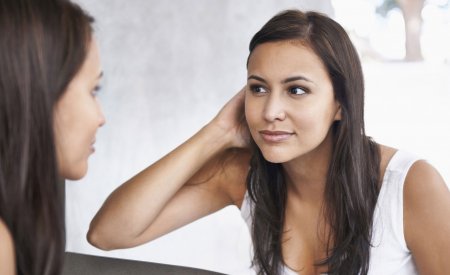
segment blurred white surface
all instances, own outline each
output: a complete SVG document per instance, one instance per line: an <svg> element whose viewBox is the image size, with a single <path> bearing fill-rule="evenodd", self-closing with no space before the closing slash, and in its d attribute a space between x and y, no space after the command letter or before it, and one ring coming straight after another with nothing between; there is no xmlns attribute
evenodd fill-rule
<svg viewBox="0 0 450 275"><path fill-rule="evenodd" d="M380 143L393 147L407 150L427 160L437 168L446 182L450 187L450 168L449 164L450 140L450 64L437 64L425 62L411 63L392 62L388 63L368 62L363 66L366 80L366 127L367 133Z"/></svg>

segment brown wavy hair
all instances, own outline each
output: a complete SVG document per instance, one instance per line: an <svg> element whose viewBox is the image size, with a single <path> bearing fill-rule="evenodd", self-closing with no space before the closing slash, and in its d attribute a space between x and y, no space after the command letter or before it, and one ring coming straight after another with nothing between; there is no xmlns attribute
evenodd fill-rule
<svg viewBox="0 0 450 275"><path fill-rule="evenodd" d="M328 240L327 258L319 260L316 264L327 266L329 274L349 275L354 274L367 274L369 265L373 215L379 191L378 187L379 177L380 155L378 145L365 135L364 120L364 81L359 57L346 32L340 25L325 15L315 12L303 12L296 10L287 10L278 14L271 19L255 34L250 43L250 56L256 47L261 44L274 41L293 40L300 41L314 51L324 64L332 82L335 99L340 103L342 119L332 124L333 146L332 156L328 169L325 191L324 215L331 231ZM251 161L251 167L247 180L247 186L250 197L254 204L252 233L254 248L253 264L257 267L258 274L280 275L283 262L282 250L281 248L287 196L287 187L281 164L271 163L265 160L260 150L253 144L253 155Z"/></svg>
<svg viewBox="0 0 450 275"><path fill-rule="evenodd" d="M82 65L86 57L91 36L93 19L78 6L69 1L47 0L0 0L0 218L4 221L12 235L15 247L17 271L18 275L60 275L65 247L64 212L64 200L60 191L62 182L58 180L58 176L53 121L54 106Z"/></svg>

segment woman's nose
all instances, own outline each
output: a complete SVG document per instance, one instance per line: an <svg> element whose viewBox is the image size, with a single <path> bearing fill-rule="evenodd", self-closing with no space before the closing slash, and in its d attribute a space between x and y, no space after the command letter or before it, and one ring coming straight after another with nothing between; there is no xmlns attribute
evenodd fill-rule
<svg viewBox="0 0 450 275"><path fill-rule="evenodd" d="M264 110L264 117L267 121L272 122L277 120L281 121L285 119L286 118L285 107L282 100L281 95L275 93L271 93L267 98L267 99Z"/></svg>
<svg viewBox="0 0 450 275"><path fill-rule="evenodd" d="M98 105L98 115L99 127L101 127L106 123L106 119L104 115L103 111L99 103Z"/></svg>

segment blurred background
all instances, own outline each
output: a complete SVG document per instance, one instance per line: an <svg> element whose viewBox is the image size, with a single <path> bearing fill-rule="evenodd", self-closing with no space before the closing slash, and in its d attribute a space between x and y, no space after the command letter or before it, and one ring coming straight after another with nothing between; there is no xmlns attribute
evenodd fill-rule
<svg viewBox="0 0 450 275"><path fill-rule="evenodd" d="M82 181L66 183L67 251L195 267L231 274L245 274L250 264L250 236L237 208L229 207L152 242L136 248L104 252L89 245L85 237L90 221L108 195L119 185L179 145L212 119L218 111L246 82L246 62L249 40L263 24L279 11L290 8L319 11L327 14L343 25L350 35L360 54L366 79L366 131L378 142L410 151L426 159L438 169L449 185L450 179L449 155L450 151L450 6L449 0L271 0L214 0L176 0L168 1L146 0L74 0L96 17L95 30L100 49L105 74L99 99L103 107L107 122L97 135L96 154L91 157L88 175Z"/></svg>

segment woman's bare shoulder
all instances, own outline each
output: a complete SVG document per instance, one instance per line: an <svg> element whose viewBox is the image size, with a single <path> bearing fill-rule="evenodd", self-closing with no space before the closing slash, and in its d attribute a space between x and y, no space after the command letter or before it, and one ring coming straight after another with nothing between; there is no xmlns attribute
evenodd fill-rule
<svg viewBox="0 0 450 275"><path fill-rule="evenodd" d="M242 203L246 190L246 181L250 165L251 153L247 150L237 149L233 149L228 151L225 155L223 161L224 168L223 178L221 181L221 187L229 196L233 204L239 207Z"/></svg>
<svg viewBox="0 0 450 275"><path fill-rule="evenodd" d="M15 274L15 257L14 244L12 236L9 230L1 218L0 221L0 274L11 275Z"/></svg>
<svg viewBox="0 0 450 275"><path fill-rule="evenodd" d="M417 265L422 274L438 274L443 270L450 270L450 240L448 237L450 234L450 201L450 190L437 170L429 163L423 159L415 162L409 170L405 179L404 192L404 226L406 242L414 257Z"/></svg>
<svg viewBox="0 0 450 275"><path fill-rule="evenodd" d="M440 174L435 167L434 167L428 162L424 160L418 160L412 165L407 174L405 181L404 194L405 198L415 198L410 202L415 203L420 201L419 198L427 198L432 199L428 196L433 196L438 195L439 197L443 194L449 194L448 187Z"/></svg>

